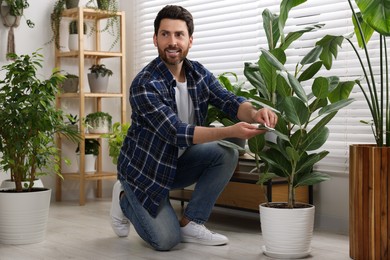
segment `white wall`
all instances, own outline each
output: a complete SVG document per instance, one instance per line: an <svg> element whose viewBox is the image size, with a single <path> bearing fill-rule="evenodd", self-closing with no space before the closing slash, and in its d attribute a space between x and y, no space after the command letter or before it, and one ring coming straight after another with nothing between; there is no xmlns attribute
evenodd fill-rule
<svg viewBox="0 0 390 260"><path fill-rule="evenodd" d="M348 187L348 176L337 175L333 175L331 179L318 185L314 189L314 200L316 207L316 228L343 234L348 234ZM30 0L30 6L25 12L26 17L32 19L35 24L35 29L29 29L23 20L20 27L15 30L16 46L16 52L19 54L27 54L42 48L41 52L45 59L44 66L41 72L42 76L47 77L49 76L54 65L54 48L53 44L44 44L50 39L51 35L49 20L50 13L54 2L50 0ZM132 67L132 61L134 57L133 48L134 42L138 39L132 34L133 26L136 26L136 22L132 20L133 12L131 1L121 1L121 8L126 14L126 33L127 71L127 87L134 76L134 71ZM66 181L63 189L64 199L77 201L78 197L78 183L71 181ZM0 66L6 63L5 57L7 33L8 32L4 26L0 23ZM112 181L104 181L104 191L103 196L107 197L111 196ZM54 176L44 178L44 184L48 187L55 188ZM105 165L110 169L115 170L114 166L109 164L110 159L106 158ZM90 183L88 191L88 196L93 198L92 183ZM6 175L0 174L0 181L6 178ZM73 151L69 151L70 156L74 156ZM81 0L81 6L87 0ZM4 75L0 71L0 77Z"/></svg>

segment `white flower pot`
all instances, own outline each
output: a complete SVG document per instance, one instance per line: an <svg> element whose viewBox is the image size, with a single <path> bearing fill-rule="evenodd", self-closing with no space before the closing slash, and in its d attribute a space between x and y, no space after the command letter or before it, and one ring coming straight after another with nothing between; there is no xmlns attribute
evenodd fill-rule
<svg viewBox="0 0 390 260"><path fill-rule="evenodd" d="M303 258L310 254L311 250L311 243L313 231L315 207L311 205L307 208L296 208L292 209L286 208L280 208L266 207L265 203L260 205L260 218L262 234L265 244L263 247L263 253L269 256L284 259L288 259Z"/></svg>
<svg viewBox="0 0 390 260"><path fill-rule="evenodd" d="M8 192L0 191L0 203L1 207L0 214L0 244L29 244L42 242L45 238L48 219L48 215L50 203L51 190L40 188L41 191L14 193L16 192Z"/></svg>
<svg viewBox="0 0 390 260"><path fill-rule="evenodd" d="M111 126L107 120L103 118L104 119L99 119L98 122L97 121L95 125L93 122L89 123L91 127L89 129L88 127L88 132L92 134L99 134L110 133Z"/></svg>
<svg viewBox="0 0 390 260"><path fill-rule="evenodd" d="M85 154L84 164L85 174L94 174L96 171L96 162L97 156L96 156L92 154ZM77 159L79 167L80 170L80 157L78 153L77 155Z"/></svg>

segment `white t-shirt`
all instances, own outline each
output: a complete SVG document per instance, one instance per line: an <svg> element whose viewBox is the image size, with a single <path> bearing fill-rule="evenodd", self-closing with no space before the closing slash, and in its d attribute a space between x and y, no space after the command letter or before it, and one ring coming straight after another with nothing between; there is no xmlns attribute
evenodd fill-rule
<svg viewBox="0 0 390 260"><path fill-rule="evenodd" d="M185 82L176 82L175 94L175 98L177 106L178 112L178 116L181 121L185 123L192 124L194 124L194 108L192 100L188 92L187 84L186 80ZM185 149L183 148L184 149L179 148L178 152L178 157L179 157L184 153Z"/></svg>

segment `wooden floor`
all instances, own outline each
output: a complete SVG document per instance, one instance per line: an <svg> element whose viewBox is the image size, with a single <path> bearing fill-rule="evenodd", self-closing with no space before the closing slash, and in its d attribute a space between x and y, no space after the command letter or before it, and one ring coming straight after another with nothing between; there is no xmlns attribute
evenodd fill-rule
<svg viewBox="0 0 390 260"><path fill-rule="evenodd" d="M50 210L48 229L45 242L28 245L0 245L0 259L4 260L73 259L89 259L93 260L106 259L129 259L133 260L154 259L202 260L227 259L249 260L254 259L273 259L264 255L261 250L262 240L259 222L257 213L246 212L216 207L209 221L206 226L210 229L228 236L230 243L224 246L204 246L193 244L180 244L171 251L167 252L156 252L140 239L132 227L128 238L119 238L114 235L109 223L109 210L111 201L107 199L87 201L86 206L78 206L78 202L64 202L52 203ZM313 238L311 255L306 259L333 259L338 260L349 259L349 244L347 236L315 231ZM179 202L173 200L173 204L179 216L181 212L181 207Z"/></svg>

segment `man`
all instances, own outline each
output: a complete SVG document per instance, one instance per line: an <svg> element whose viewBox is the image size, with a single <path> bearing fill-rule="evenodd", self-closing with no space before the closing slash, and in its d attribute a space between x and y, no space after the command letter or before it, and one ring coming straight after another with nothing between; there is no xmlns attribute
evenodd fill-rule
<svg viewBox="0 0 390 260"><path fill-rule="evenodd" d="M238 151L221 145L215 141L231 137L247 139L265 132L250 123L262 123L274 128L278 117L268 109L255 110L250 103L241 97L237 97L222 87L214 76L198 62L188 60L186 57L192 45L194 28L192 16L187 10L179 6L166 6L158 14L155 20L153 41L158 50L159 56L152 61L136 76L130 88L130 102L132 109L132 124L124 141L118 161L118 181L114 186L111 213L113 229L118 236L128 236L131 221L138 234L156 250L169 250L181 242L192 242L207 245L222 245L228 243L227 237L210 231L203 225L207 220L218 197L232 176L238 160ZM196 183L192 197L179 221L169 201L169 190L183 188ZM234 118L238 118L241 122L229 127L211 128L203 126L210 103Z"/></svg>

